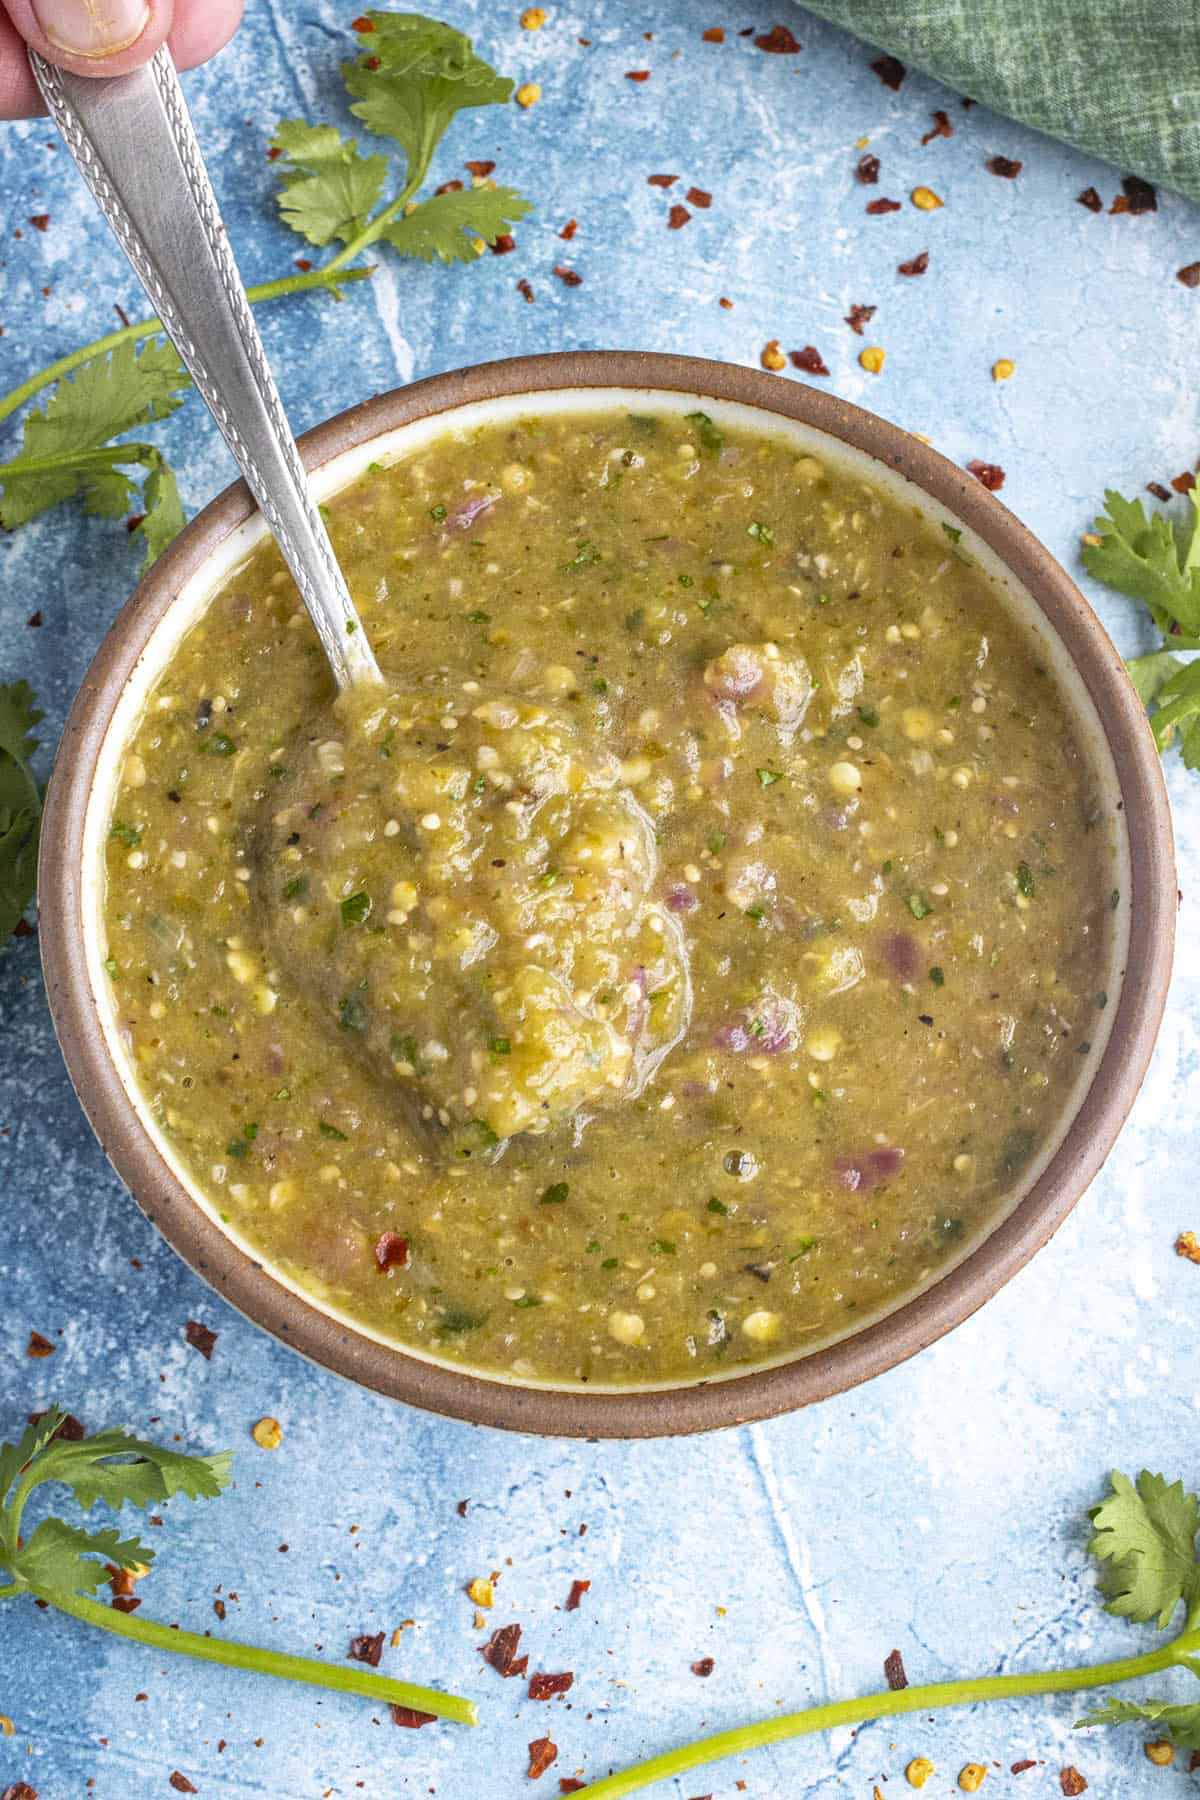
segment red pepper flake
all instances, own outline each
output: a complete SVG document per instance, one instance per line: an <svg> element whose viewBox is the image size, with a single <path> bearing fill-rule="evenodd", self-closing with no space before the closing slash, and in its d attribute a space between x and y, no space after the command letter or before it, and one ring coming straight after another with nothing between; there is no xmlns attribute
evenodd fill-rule
<svg viewBox="0 0 1200 1800"><path fill-rule="evenodd" d="M999 155L995 155L986 162L985 167L995 176L1006 179L1015 179L1020 173L1023 167L1023 162Z"/></svg>
<svg viewBox="0 0 1200 1800"><path fill-rule="evenodd" d="M873 154L865 154L860 157L855 169L856 178L862 185L874 185L878 183L881 165L880 158Z"/></svg>
<svg viewBox="0 0 1200 1800"><path fill-rule="evenodd" d="M931 113L935 124L930 131L923 135L920 141L923 146L937 138L943 137L948 138L954 136L954 130L946 110L938 109Z"/></svg>
<svg viewBox="0 0 1200 1800"><path fill-rule="evenodd" d="M706 210L710 208L712 203L712 194L693 186L687 191L686 198L691 205L701 210Z"/></svg>
<svg viewBox="0 0 1200 1800"><path fill-rule="evenodd" d="M34 228L40 232L45 233L48 229L50 218L50 214L30 215L29 222Z"/></svg>
<svg viewBox="0 0 1200 1800"><path fill-rule="evenodd" d="M691 219L692 215L684 205L677 203L670 208L668 219L668 229L673 230L681 229Z"/></svg>
<svg viewBox="0 0 1200 1800"><path fill-rule="evenodd" d="M145 517L144 513L140 513L129 516L125 521L125 527L128 533L132 534L142 523Z"/></svg>
<svg viewBox="0 0 1200 1800"><path fill-rule="evenodd" d="M515 250L516 246L514 237L506 232L497 236L490 246L493 255L505 255Z"/></svg>
<svg viewBox="0 0 1200 1800"><path fill-rule="evenodd" d="M49 1441L61 1440L71 1442L79 1442L85 1437L85 1431L83 1425L75 1416L65 1415ZM31 1425L36 1425L47 1416L46 1410L29 1414L27 1422Z"/></svg>
<svg viewBox="0 0 1200 1800"><path fill-rule="evenodd" d="M190 1780L177 1770L169 1775L169 1786L179 1793L194 1794L199 1791Z"/></svg>
<svg viewBox="0 0 1200 1800"><path fill-rule="evenodd" d="M6 1788L0 1800L38 1800L38 1792L25 1782L20 1781Z"/></svg>
<svg viewBox="0 0 1200 1800"><path fill-rule="evenodd" d="M883 1665L884 1673L889 1689L897 1691L907 1688L909 1684L900 1649L893 1649L886 1658Z"/></svg>
<svg viewBox="0 0 1200 1800"><path fill-rule="evenodd" d="M718 301L719 306L724 310L732 310L734 303L726 297L720 297Z"/></svg>
<svg viewBox="0 0 1200 1800"><path fill-rule="evenodd" d="M1099 213L1103 211L1103 200L1094 186L1088 186L1076 197L1077 202L1093 213Z"/></svg>
<svg viewBox="0 0 1200 1800"><path fill-rule="evenodd" d="M570 218L558 234L561 240L568 241L572 240L576 235L578 228L578 223L576 219Z"/></svg>
<svg viewBox="0 0 1200 1800"><path fill-rule="evenodd" d="M770 31L754 38L755 46L766 53L788 55L800 52L801 44L784 24L776 23Z"/></svg>
<svg viewBox="0 0 1200 1800"><path fill-rule="evenodd" d="M283 151L281 147L277 146L271 146L266 153L267 160L276 160L283 155Z"/></svg>
<svg viewBox="0 0 1200 1800"><path fill-rule="evenodd" d="M347 1654L348 1658L375 1668L380 1666L384 1637L383 1631L376 1634L362 1634L352 1638Z"/></svg>
<svg viewBox="0 0 1200 1800"><path fill-rule="evenodd" d="M467 1516L469 1502L466 1498L457 1502L456 1507L456 1511L459 1517L464 1518Z"/></svg>
<svg viewBox="0 0 1200 1800"><path fill-rule="evenodd" d="M196 1320L188 1320L185 1325L184 1335L188 1344L200 1352L206 1360L211 1360L212 1352L219 1334Z"/></svg>
<svg viewBox="0 0 1200 1800"><path fill-rule="evenodd" d="M1013 1775L1021 1773L1038 1766L1036 1759L1023 1759L1012 1764L1010 1771Z"/></svg>
<svg viewBox="0 0 1200 1800"><path fill-rule="evenodd" d="M581 1580L577 1579L572 1582L566 1603L566 1611L578 1610L583 1596L590 1590L590 1580Z"/></svg>
<svg viewBox="0 0 1200 1800"><path fill-rule="evenodd" d="M522 1628L517 1622L495 1629L487 1643L480 1647L480 1653L488 1664L504 1677L525 1675L528 1664L528 1656L517 1658L517 1654Z"/></svg>
<svg viewBox="0 0 1200 1800"><path fill-rule="evenodd" d="M450 192L460 192L464 191L464 184L460 179L454 178L444 183L435 190L435 195L441 195Z"/></svg>
<svg viewBox="0 0 1200 1800"><path fill-rule="evenodd" d="M295 266L303 272L309 272L313 266L311 260L301 257L294 258Z"/></svg>
<svg viewBox="0 0 1200 1800"><path fill-rule="evenodd" d="M1197 1750L1192 1753L1189 1763L1189 1772L1195 1772L1200 1769L1200 1750Z"/></svg>
<svg viewBox="0 0 1200 1800"><path fill-rule="evenodd" d="M552 271L555 276L567 286L574 288L582 284L583 277L576 271L564 265L555 265Z"/></svg>
<svg viewBox="0 0 1200 1800"><path fill-rule="evenodd" d="M853 303L850 312L844 320L857 335L863 336L863 325L871 320L877 310L877 306Z"/></svg>
<svg viewBox="0 0 1200 1800"><path fill-rule="evenodd" d="M1200 260L1180 268L1177 272L1177 278L1186 288L1193 289L1200 287Z"/></svg>
<svg viewBox="0 0 1200 1800"><path fill-rule="evenodd" d="M27 1356L33 1359L42 1359L50 1357L54 1352L55 1347L51 1341L35 1330L30 1330L27 1348Z"/></svg>
<svg viewBox="0 0 1200 1800"><path fill-rule="evenodd" d="M365 16L361 16L352 21L351 29L360 34L373 34L376 28L369 18Z"/></svg>
<svg viewBox="0 0 1200 1800"><path fill-rule="evenodd" d="M493 173L496 167L495 160L474 160L465 162L464 166L471 175L480 179L485 178Z"/></svg>
<svg viewBox="0 0 1200 1800"><path fill-rule="evenodd" d="M810 345L798 350L789 351L790 360L796 369L817 376L829 376L830 372L816 347Z"/></svg>
<svg viewBox="0 0 1200 1800"><path fill-rule="evenodd" d="M647 179L649 185L667 189L679 179L678 175L672 174L652 174Z"/></svg>
<svg viewBox="0 0 1200 1800"><path fill-rule="evenodd" d="M1150 480L1146 485L1147 490L1156 498L1163 502L1169 501L1171 497L1170 490L1160 482Z"/></svg>
<svg viewBox="0 0 1200 1800"><path fill-rule="evenodd" d="M1063 1768L1060 1772L1060 1785L1062 1793L1067 1796L1078 1796L1087 1791L1088 1783L1078 1769L1070 1765Z"/></svg>
<svg viewBox="0 0 1200 1800"><path fill-rule="evenodd" d="M559 1794L569 1794L583 1790L587 1785L585 1781L572 1777L559 1777Z"/></svg>
<svg viewBox="0 0 1200 1800"><path fill-rule="evenodd" d="M568 1691L573 1684L573 1672L549 1673L541 1672L530 1677L528 1695L531 1700L547 1701Z"/></svg>
<svg viewBox="0 0 1200 1800"><path fill-rule="evenodd" d="M27 937L35 935L35 927L31 925L24 919L20 919L14 927L13 932L13 937Z"/></svg>
<svg viewBox="0 0 1200 1800"><path fill-rule="evenodd" d="M897 266L897 273L908 278L923 275L927 270L929 262L929 251L923 251L908 261Z"/></svg>
<svg viewBox="0 0 1200 1800"><path fill-rule="evenodd" d="M715 1659L710 1656L706 1656L690 1665L691 1672L697 1677L706 1678L712 1675L715 1668Z"/></svg>
<svg viewBox="0 0 1200 1800"><path fill-rule="evenodd" d="M1121 204L1121 195L1114 200L1112 212L1120 211L1138 215L1157 211L1157 197L1155 188L1145 180L1135 175L1127 175L1122 178L1125 205Z"/></svg>
<svg viewBox="0 0 1200 1800"><path fill-rule="evenodd" d="M558 1752L557 1745L546 1736L531 1741L528 1746L529 1761L528 1778L532 1780L540 1778L556 1759Z"/></svg>
<svg viewBox="0 0 1200 1800"><path fill-rule="evenodd" d="M392 1231L384 1231L374 1245L374 1258L379 1272L384 1272L393 1267L406 1267L409 1262L409 1242L405 1237Z"/></svg>
<svg viewBox="0 0 1200 1800"><path fill-rule="evenodd" d="M220 1621L224 1622L227 1616L227 1609L225 1601L218 1597L213 1603L213 1610L215 1614Z"/></svg>
<svg viewBox="0 0 1200 1800"><path fill-rule="evenodd" d="M702 40L706 42L720 44L724 42L725 38L725 33L723 28L719 27L712 27L706 29L702 34Z"/></svg>
<svg viewBox="0 0 1200 1800"><path fill-rule="evenodd" d="M636 70L634 71L627 71L625 77L629 81L637 83L646 83L650 78L650 71L646 70Z"/></svg>
<svg viewBox="0 0 1200 1800"><path fill-rule="evenodd" d="M516 282L517 289L523 296L527 303L533 303L535 299L534 291L526 278L522 277Z"/></svg>
<svg viewBox="0 0 1200 1800"><path fill-rule="evenodd" d="M901 210L901 202L887 198L880 198L867 203L865 210L869 216L881 216L893 212Z"/></svg>
<svg viewBox="0 0 1200 1800"><path fill-rule="evenodd" d="M393 1724L398 1727L418 1729L429 1723L434 1722L436 1715L393 1703L390 1707Z"/></svg>
<svg viewBox="0 0 1200 1800"><path fill-rule="evenodd" d="M381 59L376 56L365 58L363 65L366 69L373 72L378 70L381 66Z"/></svg>
<svg viewBox="0 0 1200 1800"><path fill-rule="evenodd" d="M969 462L966 466L969 472L990 492L996 492L1004 485L1005 471L998 465L988 464L977 459Z"/></svg>
<svg viewBox="0 0 1200 1800"><path fill-rule="evenodd" d="M110 1602L111 1608L127 1615L137 1610L142 1602L137 1596L126 1594L116 1594Z"/></svg>
<svg viewBox="0 0 1200 1800"><path fill-rule="evenodd" d="M1192 471L1186 470L1171 479L1171 486L1178 494L1185 494L1191 491L1196 485L1196 477Z"/></svg>
<svg viewBox="0 0 1200 1800"><path fill-rule="evenodd" d="M893 91L899 91L907 72L906 67L896 58L890 55L885 55L875 61L870 66L884 85Z"/></svg>

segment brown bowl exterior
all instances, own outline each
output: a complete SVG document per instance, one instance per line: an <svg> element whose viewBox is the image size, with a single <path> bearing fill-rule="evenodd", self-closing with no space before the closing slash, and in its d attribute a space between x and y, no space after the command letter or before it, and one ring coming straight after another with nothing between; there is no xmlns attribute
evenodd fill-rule
<svg viewBox="0 0 1200 1800"><path fill-rule="evenodd" d="M1075 585L1040 543L974 479L900 428L812 387L713 361L634 352L579 352L511 359L438 376L361 403L299 440L309 469L388 430L492 397L570 390L642 387L739 402L815 428L897 470L981 536L1030 594L1071 655L1100 717L1117 771L1129 837L1132 882L1130 940L1113 1029L1093 1081L1056 1154L1012 1213L959 1265L917 1297L850 1337L796 1360L708 1384L611 1392L525 1387L432 1363L360 1334L292 1292L228 1238L199 1207L158 1154L121 1082L100 1025L84 955L82 858L85 816L97 762L117 701L146 643L181 587L255 507L243 483L233 484L198 516L144 578L103 641L68 718L47 795L39 876L42 954L51 1012L72 1081L107 1156L144 1212L195 1271L243 1314L306 1357L375 1391L458 1419L541 1434L593 1437L640 1437L694 1432L761 1419L822 1400L898 1365L968 1317L1049 1240L1100 1168L1133 1102L1149 1060L1165 1001L1173 946L1176 893L1172 830L1160 765L1145 716L1115 649Z"/></svg>

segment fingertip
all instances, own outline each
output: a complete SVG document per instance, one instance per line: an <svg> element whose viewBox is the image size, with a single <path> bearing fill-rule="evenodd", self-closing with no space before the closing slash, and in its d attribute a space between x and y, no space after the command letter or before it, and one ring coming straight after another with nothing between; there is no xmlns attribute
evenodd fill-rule
<svg viewBox="0 0 1200 1800"><path fill-rule="evenodd" d="M91 78L107 78L127 73L147 63L167 39L174 19L174 0L108 0L103 10L84 0L3 0L19 39L48 61L75 74Z"/></svg>

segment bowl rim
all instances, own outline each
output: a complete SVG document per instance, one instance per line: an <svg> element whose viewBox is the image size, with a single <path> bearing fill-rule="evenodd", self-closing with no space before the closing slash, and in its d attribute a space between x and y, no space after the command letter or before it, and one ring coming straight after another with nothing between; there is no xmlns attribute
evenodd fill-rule
<svg viewBox="0 0 1200 1800"><path fill-rule="evenodd" d="M1176 881L1172 827L1159 757L1143 710L1116 649L1074 582L1034 535L973 477L905 430L838 397L752 369L709 360L648 352L574 351L506 359L441 374L363 401L303 435L300 450L309 470L400 426L495 398L579 390L643 388L743 404L815 429L901 474L977 533L1031 597L1074 664L1091 698L1112 758L1124 806L1131 883L1127 955L1108 1043L1056 1153L1011 1213L946 1275L877 1321L819 1351L707 1384L614 1391L522 1386L419 1357L361 1334L278 1282L262 1262L240 1249L201 1209L159 1155L122 1083L95 1008L85 956L83 830L97 762L121 692L174 596L256 507L242 481L231 484L196 517L141 580L112 624L87 671L64 728L46 797L39 868L41 954L51 1014L72 1083L106 1155L146 1216L197 1274L249 1319L309 1359L374 1391L459 1420L545 1435L626 1438L688 1433L759 1420L830 1397L900 1364L973 1314L1050 1239L1100 1169L1137 1094L1153 1049L1169 983L1175 927Z"/></svg>

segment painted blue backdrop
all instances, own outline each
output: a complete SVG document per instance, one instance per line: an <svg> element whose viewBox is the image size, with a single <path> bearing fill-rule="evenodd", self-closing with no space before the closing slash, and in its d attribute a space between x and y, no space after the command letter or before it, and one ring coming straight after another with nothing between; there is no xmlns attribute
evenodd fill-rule
<svg viewBox="0 0 1200 1800"><path fill-rule="evenodd" d="M1172 1254L1177 1231L1200 1225L1194 1106L1200 973L1195 957L1200 781L1168 767L1181 853L1183 947L1153 1071L1109 1165L1054 1243L979 1316L905 1369L808 1414L692 1442L624 1446L537 1442L441 1422L372 1398L301 1362L230 1312L159 1241L109 1172L73 1097L52 1037L32 938L0 955L0 1433L56 1394L91 1426L120 1421L237 1454L237 1490L214 1506L171 1505L145 1605L153 1617L339 1658L352 1634L415 1621L383 1668L477 1696L486 1728L398 1732L369 1705L153 1656L22 1605L0 1622L0 1788L24 1779L46 1800L164 1795L176 1769L208 1798L420 1795L482 1800L525 1791L525 1744L549 1726L562 1754L535 1792L774 1709L875 1688L894 1645L916 1679L1119 1655L1137 1635L1099 1612L1085 1560L1080 1517L1113 1464L1200 1475L1195 1332L1200 1270ZM646 347L755 363L765 342L820 348L835 391L928 436L950 456L1003 464L1007 502L1072 569L1102 487L1170 479L1200 452L1195 354L1200 302L1174 275L1200 254L1198 209L1166 193L1149 216L1092 215L1074 197L1093 183L1108 203L1119 175L911 76L892 94L871 71L872 51L780 0L775 14L647 0L636 8L553 3L543 32L521 30L517 0L454 0L453 16L506 73L542 84L541 103L464 116L440 154L438 180L483 157L538 203L512 254L455 270L389 263L344 303L300 298L259 315L293 422L304 428L374 391L475 360L553 347ZM997 1761L986 1788L1057 1795L1060 1766L1078 1764L1096 1794L1180 1793L1188 1775L1151 1768L1136 1737L1076 1737L1070 1698L810 1739L693 1777L674 1795L869 1795L919 1752L938 1764L927 1795L948 1795L965 1760ZM268 133L280 116L346 121L338 74L352 9L329 0L252 0L244 32L216 65L185 80L246 280L288 272L300 245L273 219ZM47 125L41 122L0 130L0 387L145 307ZM47 706L47 750L100 636L134 581L136 559L121 527L65 511L0 541L0 677L30 676ZM501 1568L499 1619L520 1618L537 1666L576 1671L572 1708L535 1706L479 1663L465 1581ZM232 464L194 400L161 434L192 510L227 482ZM657 170L713 193L712 207L672 233ZM781 16L803 42L799 56L765 56L737 31ZM1123 652L1150 647L1130 605L1091 594ZM864 137L884 162L880 186L864 190L852 173ZM220 1333L209 1363L182 1340L191 1316ZM282 1448L258 1450L249 1428L265 1412L282 1420ZM865 341L842 323L852 301L879 305ZM920 145L935 107L948 108L955 135ZM873 340L889 353L876 379L855 358ZM996 152L1024 163L1014 182L984 167ZM928 214L906 200L920 182L946 202ZM53 1340L53 1359L26 1358L31 1327ZM574 1577L592 1582L580 1611L561 1610ZM928 248L927 274L899 278L896 264ZM874 194L906 202L885 218L863 212ZM550 273L562 261L584 277L571 289ZM702 1683L688 1665L708 1654L716 1672ZM1005 384L989 375L1000 356L1017 365ZM1009 1763L1046 1759L1014 1779Z"/></svg>

